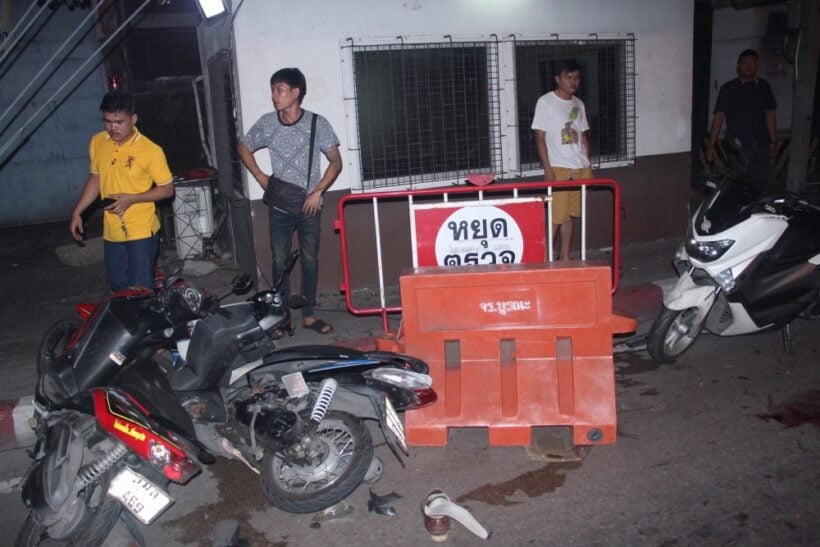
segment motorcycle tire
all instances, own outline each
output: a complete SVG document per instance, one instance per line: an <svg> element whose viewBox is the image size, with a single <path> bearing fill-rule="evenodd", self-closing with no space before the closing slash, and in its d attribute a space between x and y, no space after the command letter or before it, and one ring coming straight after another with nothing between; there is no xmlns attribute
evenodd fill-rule
<svg viewBox="0 0 820 547"><path fill-rule="evenodd" d="M67 347L69 342L82 324L80 318L71 317L60 319L50 326L45 332L38 347L36 359L36 368L38 377L42 375L53 359L63 353Z"/></svg>
<svg viewBox="0 0 820 547"><path fill-rule="evenodd" d="M347 413L332 411L327 414L317 428L317 433L330 450L322 462L309 468L290 464L279 454L266 453L263 459L262 480L263 492L273 506L290 513L312 513L329 507L349 496L363 480L370 466L373 455L373 443L368 428L357 418Z"/></svg>
<svg viewBox="0 0 820 547"><path fill-rule="evenodd" d="M701 332L706 320L708 313L702 313L699 308L693 307L682 310L673 310L664 306L652 325L647 338L647 350L654 360L662 364L672 364L681 355L691 347Z"/></svg>
<svg viewBox="0 0 820 547"><path fill-rule="evenodd" d="M55 539L48 537L47 527L36 522L32 513L28 514L26 520L15 541L15 547L52 546L98 546L102 545L115 526L122 509L121 503L106 494L109 481L105 480L94 487L95 492L90 493L89 496L97 495L99 499L99 505L90 509L92 513L88 515L78 534L67 538Z"/></svg>

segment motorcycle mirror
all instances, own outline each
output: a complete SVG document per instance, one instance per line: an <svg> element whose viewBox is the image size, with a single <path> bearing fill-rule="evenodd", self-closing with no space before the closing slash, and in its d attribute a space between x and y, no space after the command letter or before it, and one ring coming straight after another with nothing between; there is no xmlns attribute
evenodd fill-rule
<svg viewBox="0 0 820 547"><path fill-rule="evenodd" d="M234 277L231 283L233 293L239 295L243 295L250 291L252 287L252 280L250 274L244 273L238 275Z"/></svg>
<svg viewBox="0 0 820 547"><path fill-rule="evenodd" d="M170 275L164 279L162 283L163 289L168 289L176 283L179 280L182 270L178 269Z"/></svg>
<svg viewBox="0 0 820 547"><path fill-rule="evenodd" d="M295 309L299 309L303 307L307 304L307 298L302 295L295 294L290 296L288 300L288 304L290 308Z"/></svg>

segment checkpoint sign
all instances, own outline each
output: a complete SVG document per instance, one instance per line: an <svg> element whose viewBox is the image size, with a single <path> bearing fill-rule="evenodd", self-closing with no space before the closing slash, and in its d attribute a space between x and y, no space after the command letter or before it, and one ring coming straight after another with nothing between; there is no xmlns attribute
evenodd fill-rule
<svg viewBox="0 0 820 547"><path fill-rule="evenodd" d="M530 263L545 262L545 225L544 202L538 198L520 198L422 205L413 205L417 266L446 266L492 264Z"/></svg>

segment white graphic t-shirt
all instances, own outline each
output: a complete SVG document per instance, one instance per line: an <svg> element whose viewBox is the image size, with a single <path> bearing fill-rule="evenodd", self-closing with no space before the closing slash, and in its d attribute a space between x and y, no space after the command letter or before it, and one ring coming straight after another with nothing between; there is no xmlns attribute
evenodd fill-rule
<svg viewBox="0 0 820 547"><path fill-rule="evenodd" d="M582 134L589 129L584 102L574 96L567 100L560 98L554 91L541 96L537 102L531 129L544 131L550 163L552 166L576 169L590 167L587 150L585 149Z"/></svg>

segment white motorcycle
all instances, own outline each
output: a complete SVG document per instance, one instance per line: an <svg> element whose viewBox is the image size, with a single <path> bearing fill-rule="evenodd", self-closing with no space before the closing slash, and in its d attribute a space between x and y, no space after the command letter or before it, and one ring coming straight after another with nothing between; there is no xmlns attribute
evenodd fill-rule
<svg viewBox="0 0 820 547"><path fill-rule="evenodd" d="M741 178L730 178L718 184L709 183L716 190L698 209L690 220L685 243L677 251L673 263L679 277L675 286L664 298L663 306L648 335L647 348L651 356L660 363L672 363L694 343L704 327L711 333L722 336L747 334L771 328L783 328L787 350L792 351L789 325L796 317L817 315L820 284L820 209L795 193L764 194Z"/></svg>

